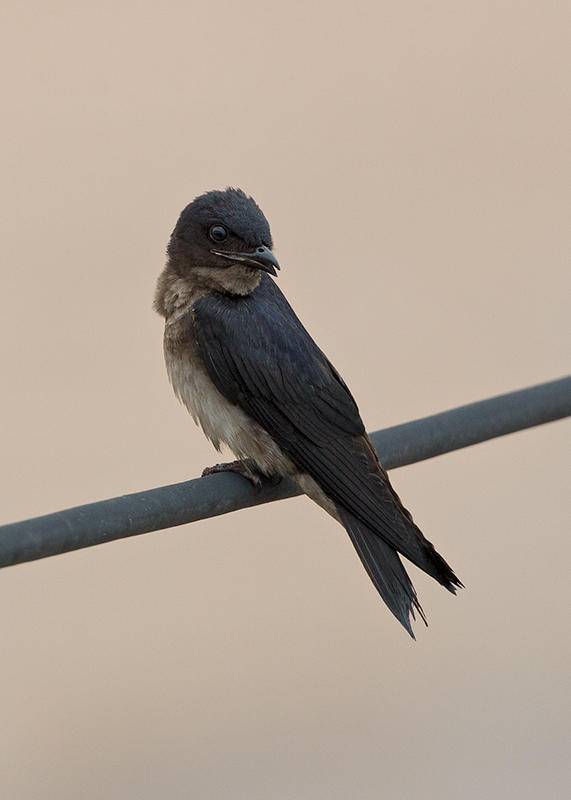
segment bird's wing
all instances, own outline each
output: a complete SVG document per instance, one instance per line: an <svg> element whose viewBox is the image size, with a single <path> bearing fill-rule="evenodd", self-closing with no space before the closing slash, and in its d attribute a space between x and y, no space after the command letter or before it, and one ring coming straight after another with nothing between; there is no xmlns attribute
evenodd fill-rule
<svg viewBox="0 0 571 800"><path fill-rule="evenodd" d="M266 430L301 471L309 474L335 504L453 592L459 582L450 568L413 522L392 488L367 436L355 402L345 383L302 325L276 284L264 275L258 288L246 298L235 299L224 295L205 295L194 304L194 328L198 346L208 373L218 389L227 399L240 407Z"/></svg>

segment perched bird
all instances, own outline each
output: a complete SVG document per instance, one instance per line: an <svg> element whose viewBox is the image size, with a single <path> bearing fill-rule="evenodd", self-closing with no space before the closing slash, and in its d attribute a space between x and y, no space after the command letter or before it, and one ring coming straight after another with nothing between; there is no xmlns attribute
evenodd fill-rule
<svg viewBox="0 0 571 800"><path fill-rule="evenodd" d="M261 476L291 476L301 489L345 527L367 572L388 607L411 635L415 610L427 622L399 552L453 593L462 585L450 567L420 531L392 487L368 437L355 402L344 381L307 332L273 279L280 267L273 251L269 223L256 202L239 189L230 188L201 194L182 211L168 244L166 265L158 280L154 307L165 319L164 350L167 369L174 391L217 449L225 443L239 460L209 468L203 474L227 470L238 471L256 485Z"/></svg>

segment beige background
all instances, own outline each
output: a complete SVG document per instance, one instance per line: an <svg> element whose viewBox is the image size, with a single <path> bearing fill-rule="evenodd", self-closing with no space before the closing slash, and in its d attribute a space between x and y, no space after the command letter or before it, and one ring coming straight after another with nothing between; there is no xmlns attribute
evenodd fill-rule
<svg viewBox="0 0 571 800"><path fill-rule="evenodd" d="M565 3L553 2L186 2L54 3L10 3L2 13L1 243L2 519L8 521L195 476L217 457L170 392L162 360L162 327L150 304L168 236L182 207L202 190L236 184L254 195L270 220L283 269L278 281L308 327L352 387L370 430L562 375L568 370L565 209L566 79ZM303 498L6 570L1 573L0 748L2 796L22 800L201 798L307 800L337 798L562 798L570 770L565 740L569 699L567 423L555 423L392 473L394 482L416 517L468 586L456 600L411 567L431 627L411 642L379 601L342 529Z"/></svg>

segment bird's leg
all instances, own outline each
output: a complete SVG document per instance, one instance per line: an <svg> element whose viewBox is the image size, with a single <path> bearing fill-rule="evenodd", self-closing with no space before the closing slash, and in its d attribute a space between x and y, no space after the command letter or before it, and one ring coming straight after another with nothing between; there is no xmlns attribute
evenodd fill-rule
<svg viewBox="0 0 571 800"><path fill-rule="evenodd" d="M236 473L242 476L248 480L256 490L260 490L262 483L263 475L256 466L253 460L249 459L243 459L225 463L220 463L204 469L202 473L202 477L228 471Z"/></svg>

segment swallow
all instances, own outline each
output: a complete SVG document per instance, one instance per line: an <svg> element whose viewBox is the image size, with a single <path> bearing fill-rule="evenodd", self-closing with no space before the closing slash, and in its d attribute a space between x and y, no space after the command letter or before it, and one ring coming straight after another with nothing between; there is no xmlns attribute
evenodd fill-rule
<svg viewBox="0 0 571 800"><path fill-rule="evenodd" d="M369 576L389 609L413 638L412 621L417 613L426 625L426 618L399 553L453 593L462 585L451 568L420 531L390 483L367 434L356 403L343 379L303 326L273 278L280 266L274 253L269 223L257 203L240 189L228 188L204 193L184 208L169 239L166 264L157 282L154 309L165 318L164 351L168 375L174 391L217 450L226 445L238 460L206 469L203 474L229 470L239 472L256 485L262 477L290 476L306 494L344 526Z"/></svg>

